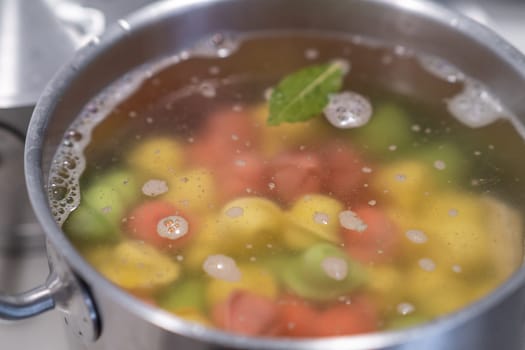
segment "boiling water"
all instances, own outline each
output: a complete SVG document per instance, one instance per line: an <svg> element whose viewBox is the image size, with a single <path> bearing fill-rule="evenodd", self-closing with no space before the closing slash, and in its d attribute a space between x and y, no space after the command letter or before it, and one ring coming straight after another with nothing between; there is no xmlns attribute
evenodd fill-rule
<svg viewBox="0 0 525 350"><path fill-rule="evenodd" d="M430 162L434 174L442 175L443 186L480 199L488 197L496 216L508 218L499 229L518 233L503 249L511 249L512 259L496 263L489 259L467 274L459 263L446 267L449 272L465 275L459 290L464 291L466 285L479 283L481 291L464 298L461 306L482 296L508 276L521 263L521 213L524 208L524 167L520 159L523 141L515 127L516 121L495 96L480 83L444 61L400 46L389 46L359 37L332 35L306 35L294 33L247 35L217 34L201 42L194 48L157 62L147 64L114 83L88 104L73 123L55 157L50 177L49 192L53 213L59 223L69 222L68 215L83 203L81 193L110 169L125 167L130 151L150 138L167 136L177 139L187 150L199 142L209 117L219 110L228 110L232 113L250 113L270 98L274 86L285 76L304 66L338 60L349 63L342 94L332 100L325 110L329 122L343 128L336 128L325 122L313 135L290 148L294 151L313 151L330 140L350 140L364 161L359 171L365 179L360 187L353 190L351 199L343 200L347 210L340 211L338 219L342 228L366 233L369 223L353 211L356 207L382 208L393 188L370 189L375 175L385 166L418 156L420 150L432 150ZM373 328L356 332L393 328L406 321L407 325L428 320L457 309L458 305L437 310L423 306L427 289L412 301L413 292L404 290L411 287L395 276L398 272L416 268L427 273L433 273L443 267L440 258L412 251L433 241L433 237L414 221L403 227L406 218L392 210L391 215L402 230L400 236L412 245L402 255L386 264L374 260L361 262L372 280L356 291L343 293L326 304L306 298L318 312L328 312L330 303L350 304L347 298L358 298L362 294L383 298L376 306L378 316ZM261 245L250 241L239 251L229 254L208 254L202 262L202 269L185 269L185 247L166 253L181 266L183 281L195 279L204 285L209 278L233 282L241 280L243 274L239 266L279 258L284 255L301 256L297 249L284 246L274 234ZM383 104L398 106L408 117L401 122L384 128L383 134L368 134L360 130ZM174 238L185 236L193 224L181 216L169 216L157 225L159 236ZM319 266L329 278L338 281L348 278L350 264L343 258L334 255L323 258ZM82 252L107 248L115 242L81 239L70 224L65 231ZM165 179L151 178L140 184L144 201L170 191ZM128 288L131 293L166 308L162 301L169 286L152 288ZM241 205L225 206L224 215L231 219L243 219L247 209ZM314 211L313 223L321 226L330 224L331 217L325 211ZM413 173L395 172L394 183L410 183ZM445 155L451 149L458 153L453 158L463 170L455 172ZM462 217L462 206L446 207L448 218ZM287 281L279 283L280 301L288 293L297 294L295 288L287 289ZM360 118L346 118L342 126L337 112L341 106L352 116L358 114ZM438 196L430 186L421 190L431 204ZM263 191L246 187L244 194L273 198ZM298 336L289 329L283 333L275 331L250 335L273 335ZM200 315L189 319L211 325L213 317ZM217 211L226 204L219 200L208 204L210 212ZM232 167L245 167L250 158L237 157ZM270 192L279 187L271 177L263 181ZM274 198L283 211L290 210L291 202ZM314 333L301 336L321 336L342 333ZM250 140L243 140L243 148L251 149ZM419 284L426 285L431 278L425 275ZM213 305L208 304L202 311L212 313ZM271 163L274 155L266 155L265 165ZM243 135L231 134L232 140L237 141ZM266 266L270 271L275 264L269 262ZM125 215L123 223L134 218ZM106 214L115 208L104 207ZM203 213L191 214L202 219ZM418 316L408 321L407 315ZM264 120L257 127L264 128ZM184 317L184 312L173 311Z"/></svg>

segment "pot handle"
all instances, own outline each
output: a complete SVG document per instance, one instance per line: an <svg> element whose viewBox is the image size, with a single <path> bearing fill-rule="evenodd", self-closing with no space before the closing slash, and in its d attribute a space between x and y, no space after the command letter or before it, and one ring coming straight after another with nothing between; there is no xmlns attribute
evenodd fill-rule
<svg viewBox="0 0 525 350"><path fill-rule="evenodd" d="M52 275L50 275L45 283L29 291L14 295L8 295L0 292L0 319L9 320L19 320L35 316L47 311L55 308L55 301L52 290L49 286Z"/></svg>
<svg viewBox="0 0 525 350"><path fill-rule="evenodd" d="M100 336L100 322L97 311L87 287L70 269L66 261L56 251L48 241L47 249L50 273L46 280L42 285L23 293L12 295L0 293L0 319L14 321L32 317L53 309L57 309L63 314L66 327L78 337L88 341L95 341Z"/></svg>

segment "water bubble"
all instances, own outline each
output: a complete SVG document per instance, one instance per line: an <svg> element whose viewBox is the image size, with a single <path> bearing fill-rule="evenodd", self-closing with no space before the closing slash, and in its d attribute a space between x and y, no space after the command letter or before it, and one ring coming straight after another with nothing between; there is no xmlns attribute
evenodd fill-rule
<svg viewBox="0 0 525 350"><path fill-rule="evenodd" d="M143 184L142 191L146 196L154 197L165 193L168 192L168 186L166 182L166 181L154 179L152 179Z"/></svg>
<svg viewBox="0 0 525 350"><path fill-rule="evenodd" d="M469 78L465 83L463 91L447 101L447 106L449 111L454 117L467 126L474 128L482 127L488 125L501 118L508 116L499 100L489 92L487 88L479 82Z"/></svg>
<svg viewBox="0 0 525 350"><path fill-rule="evenodd" d="M465 76L458 68L439 57L427 55L423 55L418 57L418 61L421 67L429 73L436 77L449 82L453 83L464 80Z"/></svg>
<svg viewBox="0 0 525 350"><path fill-rule="evenodd" d="M397 145L391 145L387 148L391 151L396 151L397 149Z"/></svg>
<svg viewBox="0 0 525 350"><path fill-rule="evenodd" d="M266 90L265 88L264 94L264 98L267 102L268 101L271 99L272 94L274 90L273 88L267 88Z"/></svg>
<svg viewBox="0 0 525 350"><path fill-rule="evenodd" d="M216 66L210 66L208 70L209 74L214 75L218 75L220 72L220 68Z"/></svg>
<svg viewBox="0 0 525 350"><path fill-rule="evenodd" d="M432 259L428 258L423 258L418 261L419 266L424 270L430 272L435 270L436 266L435 262Z"/></svg>
<svg viewBox="0 0 525 350"><path fill-rule="evenodd" d="M180 216L172 215L174 216L169 216L160 220L157 225L157 232L161 237L166 238L173 240L177 239L184 236L188 233L189 225L186 219Z"/></svg>
<svg viewBox="0 0 525 350"><path fill-rule="evenodd" d="M428 238L424 232L420 230L414 229L410 229L405 232L406 237L413 243L418 244L422 244L427 242Z"/></svg>
<svg viewBox="0 0 525 350"><path fill-rule="evenodd" d="M241 167L245 167L247 163L245 160L241 159L236 159L238 160L234 160L236 161L234 162L236 166Z"/></svg>
<svg viewBox="0 0 525 350"><path fill-rule="evenodd" d="M348 273L348 266L347 262L343 259L338 257L325 257L321 262L321 266L326 275L335 280L339 281L343 280L347 277Z"/></svg>
<svg viewBox="0 0 525 350"><path fill-rule="evenodd" d="M375 206L377 204L376 200L371 200L367 203L371 206Z"/></svg>
<svg viewBox="0 0 525 350"><path fill-rule="evenodd" d="M415 311L415 306L407 302L403 302L399 304L398 304L396 308L399 314L403 315L407 315L410 314Z"/></svg>
<svg viewBox="0 0 525 350"><path fill-rule="evenodd" d="M52 183L57 184L63 184L65 182L63 178L59 177L53 177Z"/></svg>
<svg viewBox="0 0 525 350"><path fill-rule="evenodd" d="M396 45L398 46L395 46L394 51L395 55L402 57L405 56L409 55L410 51L404 46L400 45Z"/></svg>
<svg viewBox="0 0 525 350"><path fill-rule="evenodd" d="M244 212L244 209L241 207L231 207L227 209L225 213L228 217L233 218L235 218L243 216Z"/></svg>
<svg viewBox="0 0 525 350"><path fill-rule="evenodd" d="M203 82L203 83L199 85L199 91L203 97L210 98L212 98L216 96L216 89L214 85L208 82Z"/></svg>
<svg viewBox="0 0 525 350"><path fill-rule="evenodd" d="M350 210L347 210L340 212L338 216L341 226L347 229L362 232L366 230L368 226L358 217L356 213Z"/></svg>
<svg viewBox="0 0 525 350"><path fill-rule="evenodd" d="M384 65L388 65L392 63L393 61L393 57L389 54L384 54L381 59L381 63Z"/></svg>
<svg viewBox="0 0 525 350"><path fill-rule="evenodd" d="M351 68L351 64L348 60L339 58L338 59L334 59L332 62L332 64L337 65L341 70L344 75L348 74L350 72Z"/></svg>
<svg viewBox="0 0 525 350"><path fill-rule="evenodd" d="M371 173L372 171L373 170L369 167L364 167L360 170L364 173Z"/></svg>
<svg viewBox="0 0 525 350"><path fill-rule="evenodd" d="M316 212L313 214L313 218L314 222L315 222L322 225L327 225L329 222L329 218L328 214L321 212Z"/></svg>
<svg viewBox="0 0 525 350"><path fill-rule="evenodd" d="M76 165L76 163L74 159L71 158L67 158L63 160L63 166L68 169L71 170L75 169Z"/></svg>
<svg viewBox="0 0 525 350"><path fill-rule="evenodd" d="M331 95L328 105L324 109L324 113L327 120L335 127L343 129L360 127L368 123L372 114L372 107L368 99L354 92L342 92L342 93Z"/></svg>
<svg viewBox="0 0 525 350"><path fill-rule="evenodd" d="M74 142L80 142L82 139L82 133L79 132L79 131L71 129L66 132L66 139L67 139Z"/></svg>
<svg viewBox="0 0 525 350"><path fill-rule="evenodd" d="M191 56L189 51L184 50L179 53L179 56L181 60L188 60Z"/></svg>
<svg viewBox="0 0 525 350"><path fill-rule="evenodd" d="M236 282L240 280L242 276L241 272L237 266L235 260L228 256L219 254L217 255L211 255L207 257L202 266L204 271L210 276L214 278L231 282Z"/></svg>
<svg viewBox="0 0 525 350"><path fill-rule="evenodd" d="M67 196L68 192L68 188L65 186L58 185L54 184L51 184L50 189L51 198L54 200L60 201L64 199Z"/></svg>
<svg viewBox="0 0 525 350"><path fill-rule="evenodd" d="M396 174L395 177L396 181L402 182L406 181L406 175L402 174Z"/></svg>
<svg viewBox="0 0 525 350"><path fill-rule="evenodd" d="M209 38L196 45L194 51L199 54L207 56L214 55L223 58L228 56L238 48L239 42L235 35L231 33L216 33Z"/></svg>
<svg viewBox="0 0 525 350"><path fill-rule="evenodd" d="M462 271L462 267L459 265L456 264L452 266L452 271L456 273L461 273Z"/></svg>
<svg viewBox="0 0 525 350"><path fill-rule="evenodd" d="M444 161L440 160L436 160L434 163L434 168L436 168L438 170L444 170L446 167L446 163Z"/></svg>
<svg viewBox="0 0 525 350"><path fill-rule="evenodd" d="M319 52L318 50L313 48L308 48L310 49L305 50L305 58L309 60L314 60L318 58L319 56Z"/></svg>

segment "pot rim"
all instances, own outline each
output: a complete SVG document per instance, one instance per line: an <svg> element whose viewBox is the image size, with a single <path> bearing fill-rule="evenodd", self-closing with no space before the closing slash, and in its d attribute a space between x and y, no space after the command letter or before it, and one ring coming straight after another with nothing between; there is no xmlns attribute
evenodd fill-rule
<svg viewBox="0 0 525 350"><path fill-rule="evenodd" d="M295 349L314 350L342 348L354 350L392 346L444 332L461 325L496 306L521 287L525 278L525 266L523 266L494 291L480 300L454 313L416 327L397 331L386 331L361 335L316 339L258 338L236 335L188 322L156 307L146 304L112 283L95 270L77 251L64 234L51 215L42 168L43 135L54 110L59 103L62 93L75 78L77 69L89 64L98 55L126 36L129 33L115 22L99 39L97 45L87 45L78 51L74 58L64 65L45 88L37 104L30 122L27 134L24 160L26 183L30 200L38 220L43 227L47 237L57 251L65 257L72 268L87 284L100 286L113 303L118 303L137 317L168 331L207 342L235 348L258 349ZM499 54L500 58L525 77L525 56L499 36L479 23L440 5L420 0L366 0L387 7L395 8L420 16L427 17L441 24L451 26ZM228 2L233 0L166 0L145 7L124 18L131 28L138 28L165 17L194 8L204 7L210 3Z"/></svg>

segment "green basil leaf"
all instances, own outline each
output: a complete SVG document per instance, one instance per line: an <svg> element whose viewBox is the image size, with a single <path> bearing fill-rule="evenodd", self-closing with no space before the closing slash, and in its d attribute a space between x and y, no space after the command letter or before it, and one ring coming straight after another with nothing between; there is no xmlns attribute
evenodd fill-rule
<svg viewBox="0 0 525 350"><path fill-rule="evenodd" d="M298 122L310 119L320 114L329 101L329 94L337 92L341 89L345 70L344 62L336 61L331 63L311 66L304 68L285 77L274 90L271 95L269 105L269 110L270 114L267 123L270 125L278 125L283 122Z"/></svg>

